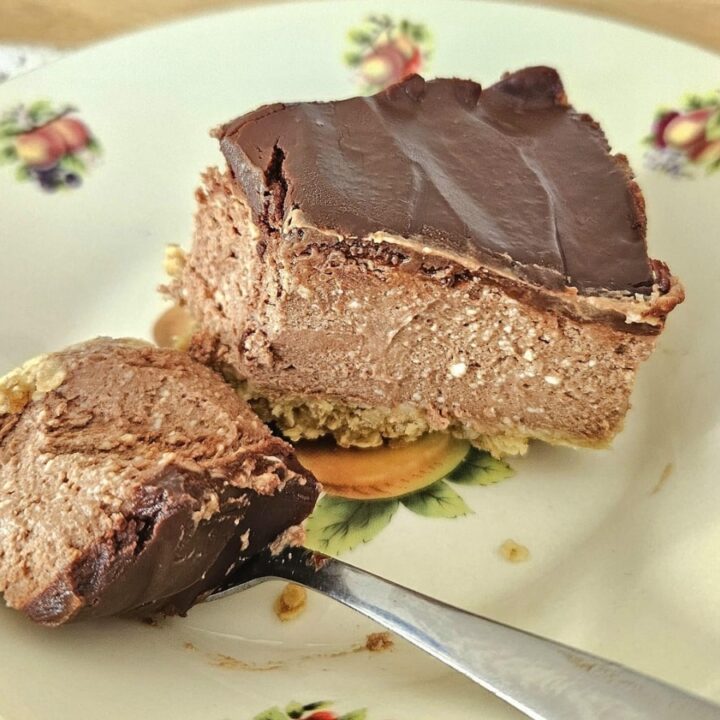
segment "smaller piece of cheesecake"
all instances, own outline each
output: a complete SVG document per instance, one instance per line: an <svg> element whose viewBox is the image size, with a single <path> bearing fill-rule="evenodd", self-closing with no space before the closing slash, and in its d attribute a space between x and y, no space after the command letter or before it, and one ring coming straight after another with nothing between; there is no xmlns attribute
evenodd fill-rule
<svg viewBox="0 0 720 720"><path fill-rule="evenodd" d="M499 455L523 452L529 439L576 446L605 447L622 426L638 366L649 356L669 312L683 299L683 288L664 263L647 257L645 203L625 156L613 155L598 123L569 106L559 75L552 68L532 67L510 74L486 89L471 80L410 78L376 95L335 101L266 105L231 122L216 132L229 167L207 171L200 191L194 242L186 258L172 255L175 280L169 291L190 310L196 329L189 352L231 377L257 410L293 440L331 434L342 445L373 446L389 438L413 439L428 431L449 431Z"/></svg>
<svg viewBox="0 0 720 720"><path fill-rule="evenodd" d="M260 550L294 535L294 528L311 512L318 494L318 483L298 463L289 444L273 436L222 378L178 351L157 348L139 341L99 339L30 361L0 380L0 589L7 604L42 624L57 625L80 618L120 614L183 613L199 598L219 585L237 565Z"/></svg>

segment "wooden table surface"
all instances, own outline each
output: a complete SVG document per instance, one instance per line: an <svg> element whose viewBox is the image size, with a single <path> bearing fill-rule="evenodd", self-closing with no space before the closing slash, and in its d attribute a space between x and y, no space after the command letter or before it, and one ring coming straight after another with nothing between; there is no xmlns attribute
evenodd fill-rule
<svg viewBox="0 0 720 720"><path fill-rule="evenodd" d="M175 18L223 7L236 7L258 2L258 0L0 0L0 42L36 43L61 47L73 47ZM636 24L665 32L720 51L720 0L535 0L536 3L577 8L594 13L623 19Z"/></svg>

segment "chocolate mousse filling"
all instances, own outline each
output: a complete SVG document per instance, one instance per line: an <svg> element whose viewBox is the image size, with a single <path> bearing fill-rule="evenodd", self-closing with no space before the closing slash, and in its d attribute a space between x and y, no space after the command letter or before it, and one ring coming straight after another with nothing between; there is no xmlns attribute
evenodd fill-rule
<svg viewBox="0 0 720 720"><path fill-rule="evenodd" d="M190 310L196 330L189 350L196 358L225 372L260 413L294 440L331 434L343 445L376 445L388 438L414 438L429 431L446 429L498 454L523 451L529 438L579 446L605 446L622 425L638 365L649 355L669 313L683 298L683 289L663 263L647 257L645 205L625 156L612 154L598 123L570 107L556 71L538 66L510 74L486 90L470 80L410 78L374 96L335 101L269 105L242 116L216 132L229 169L207 171L201 188L193 247L175 271L170 293Z"/></svg>

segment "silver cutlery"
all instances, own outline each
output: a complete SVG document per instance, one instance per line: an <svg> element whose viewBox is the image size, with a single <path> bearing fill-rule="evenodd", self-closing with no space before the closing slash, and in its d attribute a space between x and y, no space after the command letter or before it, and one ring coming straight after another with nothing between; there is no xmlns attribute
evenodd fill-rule
<svg viewBox="0 0 720 720"><path fill-rule="evenodd" d="M272 579L291 581L327 596L359 612L471 679L529 717L538 720L720 720L720 706L618 664L562 644L459 609L327 556L302 548L290 548L275 556L264 553L246 562L208 600L216 600Z"/></svg>

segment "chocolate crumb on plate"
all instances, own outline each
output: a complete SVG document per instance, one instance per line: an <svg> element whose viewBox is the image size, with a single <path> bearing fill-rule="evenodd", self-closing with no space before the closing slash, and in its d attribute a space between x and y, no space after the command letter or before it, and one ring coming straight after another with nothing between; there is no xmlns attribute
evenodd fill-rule
<svg viewBox="0 0 720 720"><path fill-rule="evenodd" d="M276 599L273 606L274 611L279 620L285 622L296 618L304 612L307 606L307 592L304 587L291 583L287 583L280 594Z"/></svg>
<svg viewBox="0 0 720 720"><path fill-rule="evenodd" d="M530 552L528 548L512 539L508 539L503 542L499 549L499 552L502 557L509 562L515 564L524 562L530 559Z"/></svg>
<svg viewBox="0 0 720 720"><path fill-rule="evenodd" d="M372 633L367 636L365 647L369 652L381 652L392 649L394 646L394 641L391 634L388 632L378 632L376 633Z"/></svg>

